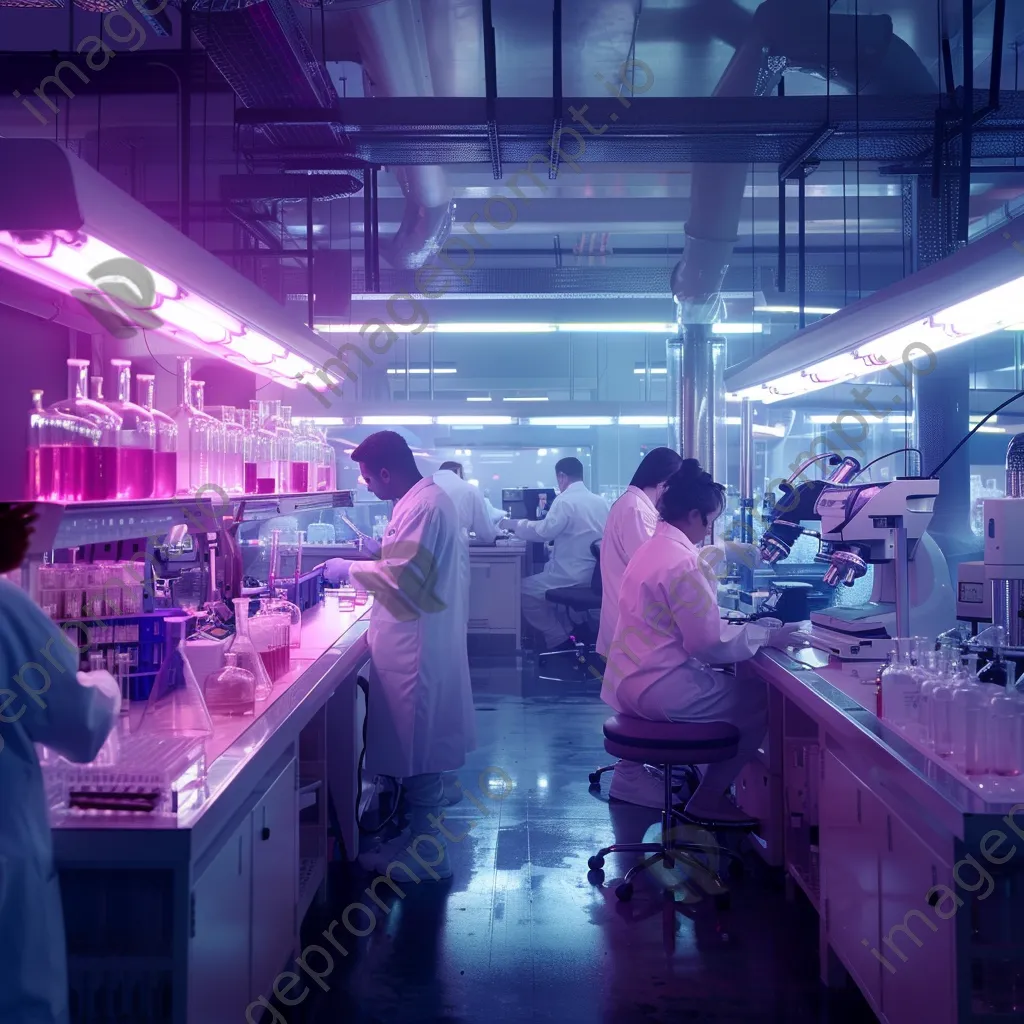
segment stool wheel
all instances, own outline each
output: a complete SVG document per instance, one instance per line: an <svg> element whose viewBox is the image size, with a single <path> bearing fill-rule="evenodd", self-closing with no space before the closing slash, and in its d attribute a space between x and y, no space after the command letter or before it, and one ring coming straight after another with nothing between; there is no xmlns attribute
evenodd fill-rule
<svg viewBox="0 0 1024 1024"><path fill-rule="evenodd" d="M588 873L588 881L591 885L598 886L604 885L605 877L605 872L601 869L591 869Z"/></svg>
<svg viewBox="0 0 1024 1024"><path fill-rule="evenodd" d="M630 901L633 895L633 887L632 883L621 883L615 890L617 898L622 902L626 902Z"/></svg>
<svg viewBox="0 0 1024 1024"><path fill-rule="evenodd" d="M589 775L589 782L591 787L596 789L600 789L600 777L599 773L595 772L591 772Z"/></svg>
<svg viewBox="0 0 1024 1024"><path fill-rule="evenodd" d="M589 857L588 864L589 869L593 871L599 871L603 869L605 861L603 857L594 855L596 856Z"/></svg>

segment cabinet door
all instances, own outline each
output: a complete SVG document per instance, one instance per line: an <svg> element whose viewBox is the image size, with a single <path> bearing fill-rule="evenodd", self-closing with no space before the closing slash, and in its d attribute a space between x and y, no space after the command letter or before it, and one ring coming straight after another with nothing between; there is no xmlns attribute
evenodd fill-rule
<svg viewBox="0 0 1024 1024"><path fill-rule="evenodd" d="M192 894L193 927L189 953L188 1024L222 1024L226 1021L244 1019L245 1009L251 1000L250 971L251 827L247 817L194 884Z"/></svg>
<svg viewBox="0 0 1024 1024"><path fill-rule="evenodd" d="M502 560L493 562L471 561L470 612L469 631L515 631L517 624L517 598L520 582L517 563Z"/></svg>
<svg viewBox="0 0 1024 1024"><path fill-rule="evenodd" d="M955 909L950 897L933 907L928 901L928 895L936 884L943 884L956 894L951 871L911 829L897 817L888 814L888 852L881 860L881 952L893 969L882 966L882 1008L889 1024L914 1024L925 1019L931 1024L952 1024L956 1019L955 990L955 917L944 921Z"/></svg>
<svg viewBox="0 0 1024 1024"><path fill-rule="evenodd" d="M298 857L297 761L293 760L270 786L252 812L252 997L269 994L275 979L295 949L297 928L296 915L299 866Z"/></svg>
<svg viewBox="0 0 1024 1024"><path fill-rule="evenodd" d="M828 942L847 967L858 986L877 1011L881 1004L881 964L870 951L879 945L880 898L879 889L879 855L885 836L885 813L882 805L832 753L825 754L824 773L820 802L820 834L821 888Z"/></svg>

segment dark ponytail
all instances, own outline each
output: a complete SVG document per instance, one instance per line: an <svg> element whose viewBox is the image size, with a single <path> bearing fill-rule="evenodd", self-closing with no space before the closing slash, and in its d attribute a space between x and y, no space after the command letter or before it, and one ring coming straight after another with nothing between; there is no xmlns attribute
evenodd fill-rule
<svg viewBox="0 0 1024 1024"><path fill-rule="evenodd" d="M697 460L692 458L683 460L681 466L668 480L664 491L657 504L662 520L674 522L684 519L694 510L699 512L705 525L723 512L726 506L726 491L723 485L714 481L710 474L704 471Z"/></svg>

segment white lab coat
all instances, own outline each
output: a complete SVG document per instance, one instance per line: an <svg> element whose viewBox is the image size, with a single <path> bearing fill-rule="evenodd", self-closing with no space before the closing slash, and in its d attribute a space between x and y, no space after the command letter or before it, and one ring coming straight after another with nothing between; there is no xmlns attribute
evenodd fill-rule
<svg viewBox="0 0 1024 1024"><path fill-rule="evenodd" d="M494 543L497 533L483 495L478 488L467 482L452 470L439 470L433 476L434 482L444 490L452 500L457 511L460 525L469 541L469 534L474 534L476 542L485 545Z"/></svg>
<svg viewBox="0 0 1024 1024"><path fill-rule="evenodd" d="M726 624L720 618L715 577L710 566L698 558L698 550L682 532L665 522L659 522L652 538L641 545L631 559L622 578L619 595L619 618L608 654L601 698L619 713L652 720L731 721L744 732L762 730L753 740L755 745L763 735L764 700L751 702L742 694L746 684L736 678L710 668L751 658L770 636L767 628L753 624Z"/></svg>
<svg viewBox="0 0 1024 1024"><path fill-rule="evenodd" d="M0 987L0 1021L21 1024L62 1024L68 1020L66 952L60 893L54 865L43 779L34 744L39 743L75 762L88 762L95 759L114 723L119 707L118 695L96 685L82 685L77 676L78 656L60 632L23 591L0 579L0 798L0 963L4 967Z"/></svg>
<svg viewBox="0 0 1024 1024"><path fill-rule="evenodd" d="M601 548L602 599L599 634L596 645L596 653L607 657L618 619L618 605L621 580L630 559L639 547L652 536L659 520L659 514L654 504L643 490L631 485L612 505L605 528Z"/></svg>
<svg viewBox="0 0 1024 1024"><path fill-rule="evenodd" d="M397 501L383 541L380 560L353 564L350 578L375 596L368 634L372 662L367 719L366 772L403 778L458 769L475 745L475 722L468 666L460 571L461 542L456 510L448 495L429 478L422 479Z"/></svg>
<svg viewBox="0 0 1024 1024"><path fill-rule="evenodd" d="M604 499L590 491L581 481L577 481L556 496L545 518L537 521L519 520L514 527L515 536L525 540L552 544L551 555L541 572L523 580L523 591L541 595L549 589L590 584L596 559L589 548L593 542L601 539L609 513L608 506Z"/></svg>

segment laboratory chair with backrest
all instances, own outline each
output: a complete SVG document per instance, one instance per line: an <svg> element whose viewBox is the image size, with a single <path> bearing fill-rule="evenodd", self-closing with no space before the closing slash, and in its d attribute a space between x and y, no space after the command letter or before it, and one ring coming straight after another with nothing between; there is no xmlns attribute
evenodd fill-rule
<svg viewBox="0 0 1024 1024"><path fill-rule="evenodd" d="M601 540L591 542L590 549L595 561L589 585L572 586L552 589L546 592L546 600L564 609L572 627L571 638L575 645L574 650L559 650L543 652L538 655L539 659L559 657L570 657L574 659L574 668L578 671L586 667L596 656L597 628L594 621L596 612L599 619L602 597L602 585L600 563Z"/></svg>
<svg viewBox="0 0 1024 1024"><path fill-rule="evenodd" d="M660 766L664 780L664 799L660 841L609 845L588 860L590 882L597 884L604 882L604 860L610 853L638 853L651 855L629 869L616 890L617 897L625 902L633 896L633 879L641 872L660 862L670 870L678 859L686 864L687 871L716 902L720 908L728 905L728 893L714 865L721 856L737 861L737 855L717 843L711 832L695 826L673 809L672 767L721 762L736 756L740 735L736 727L727 723L658 722L622 715L614 715L604 722L605 749L618 759ZM707 859L706 865L690 854Z"/></svg>

